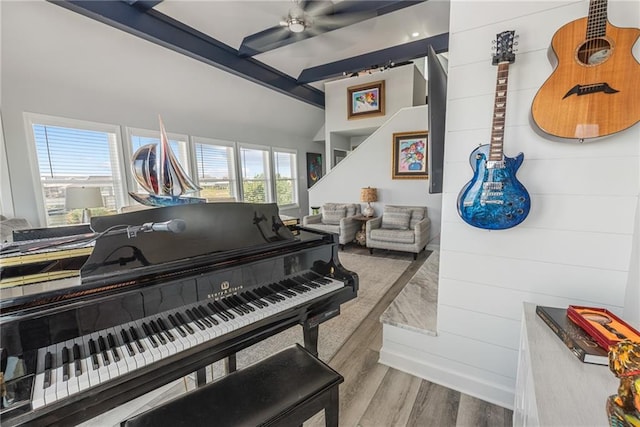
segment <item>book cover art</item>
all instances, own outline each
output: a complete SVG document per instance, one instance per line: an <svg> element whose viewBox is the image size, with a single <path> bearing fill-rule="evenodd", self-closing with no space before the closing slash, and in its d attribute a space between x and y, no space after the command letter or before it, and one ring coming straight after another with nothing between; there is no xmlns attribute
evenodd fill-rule
<svg viewBox="0 0 640 427"><path fill-rule="evenodd" d="M571 321L567 316L567 309L543 306L536 306L536 313L578 358L585 363L608 365L608 352L599 346L597 342L582 329Z"/></svg>

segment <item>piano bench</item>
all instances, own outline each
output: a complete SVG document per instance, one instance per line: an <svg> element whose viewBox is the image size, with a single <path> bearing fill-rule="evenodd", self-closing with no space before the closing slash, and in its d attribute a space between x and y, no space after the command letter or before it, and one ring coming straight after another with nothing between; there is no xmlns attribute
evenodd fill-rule
<svg viewBox="0 0 640 427"><path fill-rule="evenodd" d="M186 426L190 427L211 426L302 426L303 422L324 409L326 426L337 427L339 407L339 384L345 380L341 375L300 346L296 344L244 369L236 371L160 406L149 410L123 422L123 427L162 426Z"/></svg>

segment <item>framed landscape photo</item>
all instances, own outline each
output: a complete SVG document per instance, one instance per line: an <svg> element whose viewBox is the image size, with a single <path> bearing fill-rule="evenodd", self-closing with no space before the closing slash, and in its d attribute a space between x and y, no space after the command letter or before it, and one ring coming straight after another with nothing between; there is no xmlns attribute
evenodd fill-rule
<svg viewBox="0 0 640 427"><path fill-rule="evenodd" d="M385 81L381 80L347 88L348 119L364 118L385 115Z"/></svg>
<svg viewBox="0 0 640 427"><path fill-rule="evenodd" d="M392 157L393 161L392 170L392 179L428 179L428 168L427 157L428 153L427 144L427 138L428 132L426 131L417 131L397 133L393 133L392 150Z"/></svg>

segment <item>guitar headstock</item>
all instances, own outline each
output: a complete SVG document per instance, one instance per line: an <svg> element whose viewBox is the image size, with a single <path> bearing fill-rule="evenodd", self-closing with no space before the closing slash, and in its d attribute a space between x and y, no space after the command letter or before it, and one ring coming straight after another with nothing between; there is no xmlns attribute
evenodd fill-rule
<svg viewBox="0 0 640 427"><path fill-rule="evenodd" d="M495 43L495 53L492 58L492 64L495 65L506 62L511 63L515 62L515 53L514 47L518 43L514 41L517 37L514 30L509 30L497 34Z"/></svg>

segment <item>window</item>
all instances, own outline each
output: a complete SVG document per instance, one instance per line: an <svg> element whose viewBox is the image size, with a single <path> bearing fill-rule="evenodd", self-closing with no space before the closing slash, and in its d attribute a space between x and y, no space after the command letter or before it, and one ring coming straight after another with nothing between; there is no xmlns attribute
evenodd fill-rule
<svg viewBox="0 0 640 427"><path fill-rule="evenodd" d="M70 186L79 186L100 187L104 207L87 206L93 215L102 215L116 213L118 208L123 205L125 191L122 178L122 163L120 155L119 130L118 126L113 126L33 115L28 115L27 119L30 125L35 146L37 167L43 198L42 209L47 226L81 223L82 209L66 210L65 205L66 188Z"/></svg>
<svg viewBox="0 0 640 427"><path fill-rule="evenodd" d="M297 189L298 191L296 164L297 166L297 155L294 151L279 149L273 149L275 184L276 201L279 206L293 205L297 203Z"/></svg>
<svg viewBox="0 0 640 427"><path fill-rule="evenodd" d="M240 168L242 188L243 201L248 202L259 203L272 202L272 200L269 159L269 148L242 146L239 148L240 160Z"/></svg>
<svg viewBox="0 0 640 427"><path fill-rule="evenodd" d="M225 200L233 199L237 200L237 183L235 161L235 152L233 143L204 138L193 137L197 175L197 182L202 189L199 195L208 201Z"/></svg>
<svg viewBox="0 0 640 427"><path fill-rule="evenodd" d="M172 152L177 159L183 169L189 177L193 178L189 160L188 136L184 135L174 134L167 132L170 148ZM136 151L143 146L150 144L154 144L158 146L160 142L160 130L155 131L142 129L127 128L127 133L131 148L130 153L131 159ZM146 192L134 179L130 188L135 188L135 192ZM160 152L157 147L155 152Z"/></svg>

